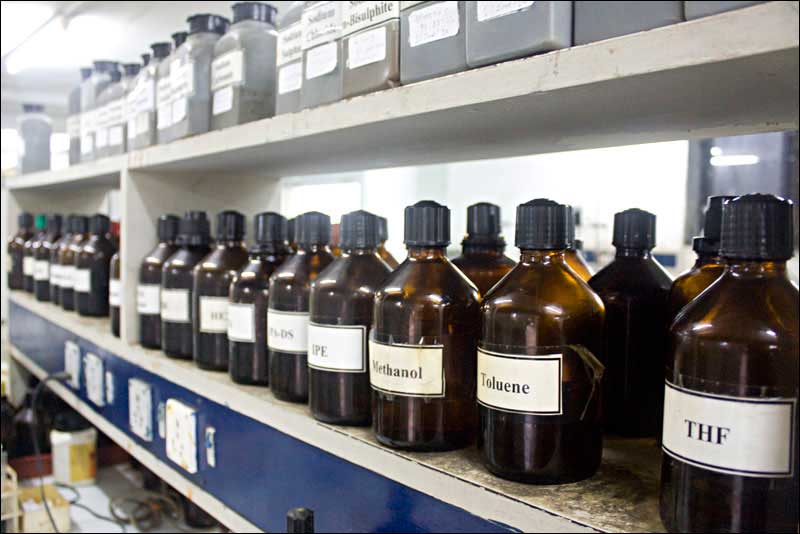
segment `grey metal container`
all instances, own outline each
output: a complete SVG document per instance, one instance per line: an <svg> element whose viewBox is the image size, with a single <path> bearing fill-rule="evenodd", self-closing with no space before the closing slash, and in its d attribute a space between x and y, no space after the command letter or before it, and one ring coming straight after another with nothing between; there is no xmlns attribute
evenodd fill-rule
<svg viewBox="0 0 800 534"><path fill-rule="evenodd" d="M762 3L763 1L684 1L685 16L687 20L691 20L724 12L738 9Z"/></svg>
<svg viewBox="0 0 800 534"><path fill-rule="evenodd" d="M682 1L644 1L638 2L616 1L575 1L574 6L574 44L579 45L678 23L684 21Z"/></svg>
<svg viewBox="0 0 800 534"><path fill-rule="evenodd" d="M343 98L349 97L394 87L400 84L400 29L399 12L400 2L375 1L373 2L351 2L345 3L343 22L344 31L343 44L344 61L343 80Z"/></svg>
<svg viewBox="0 0 800 534"><path fill-rule="evenodd" d="M66 128L69 139L69 165L74 165L80 163L81 156L80 151L80 132L81 88L80 84L70 91L68 99L68 116L66 120Z"/></svg>
<svg viewBox="0 0 800 534"><path fill-rule="evenodd" d="M111 81L98 95L96 99L96 121L94 155L95 159L100 159L109 156L111 153L112 139L117 142L118 115L121 115L121 108L118 101L123 92L121 85L121 73L117 70L111 72L112 77ZM113 114L115 120L111 121L110 118Z"/></svg>
<svg viewBox="0 0 800 534"><path fill-rule="evenodd" d="M401 69L400 80L403 85L463 71L468 68L466 58L466 1L436 1L434 2L401 2L401 39L400 62Z"/></svg>
<svg viewBox="0 0 800 534"><path fill-rule="evenodd" d="M302 70L302 24L301 20L305 2L300 1L292 3L280 20L276 62L275 114L292 113L300 110L300 97L303 77Z"/></svg>
<svg viewBox="0 0 800 534"><path fill-rule="evenodd" d="M167 42L151 44L152 55L149 63L142 68L134 84L133 91L129 100L136 110L133 120L133 134L129 123L129 149L139 149L154 145L158 142L157 135L157 89L158 71L162 63L168 58L171 44Z"/></svg>
<svg viewBox="0 0 800 534"><path fill-rule="evenodd" d="M17 129L21 143L18 161L18 168L19 174L25 174L33 172L45 171L50 169L50 143L52 131L51 119L45 114L43 106L34 104L23 104L23 113L17 119Z"/></svg>
<svg viewBox="0 0 800 534"><path fill-rule="evenodd" d="M341 13L343 2L307 2L302 14L303 36L303 80L301 90L301 109L310 108L340 100L342 96L343 59L341 34L342 30Z"/></svg>
<svg viewBox="0 0 800 534"><path fill-rule="evenodd" d="M96 120L97 116L97 99L100 94L111 82L111 71L117 69L117 63L110 61L94 61L92 75L81 84L81 161L91 161L96 158L95 151Z"/></svg>

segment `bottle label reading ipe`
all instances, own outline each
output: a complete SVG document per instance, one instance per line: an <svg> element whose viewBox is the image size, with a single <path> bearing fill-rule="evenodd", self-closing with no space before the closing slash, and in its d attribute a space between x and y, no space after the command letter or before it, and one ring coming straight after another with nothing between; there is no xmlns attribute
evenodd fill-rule
<svg viewBox="0 0 800 534"><path fill-rule="evenodd" d="M308 366L319 370L335 372L361 373L366 372L366 359L367 327L354 325L328 325L309 323L308 330Z"/></svg>
<svg viewBox="0 0 800 534"><path fill-rule="evenodd" d="M268 348L275 351L299 354L306 354L308 347L308 328L309 312L291 312L268 309L267 316L267 340Z"/></svg>
<svg viewBox="0 0 800 534"><path fill-rule="evenodd" d="M443 345L432 346L402 345L389 345L369 340L369 362L370 382L373 389L391 394L415 397L445 397L445 380L443 362Z"/></svg>
<svg viewBox="0 0 800 534"><path fill-rule="evenodd" d="M492 409L532 415L559 415L563 414L562 390L563 354L535 355L509 354L492 352L479 348L477 363L477 399L480 404Z"/></svg>
<svg viewBox="0 0 800 534"><path fill-rule="evenodd" d="M751 477L793 477L795 429L797 398L758 398L725 396L690 390L666 382L664 410L663 447L665 453L680 461L715 472Z"/></svg>

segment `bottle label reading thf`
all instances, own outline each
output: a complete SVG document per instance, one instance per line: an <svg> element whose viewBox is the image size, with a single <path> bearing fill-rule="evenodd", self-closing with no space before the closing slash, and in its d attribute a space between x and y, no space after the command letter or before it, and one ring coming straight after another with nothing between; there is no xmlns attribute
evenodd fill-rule
<svg viewBox="0 0 800 534"><path fill-rule="evenodd" d="M538 355L534 356L492 352L479 348L477 358L477 398L479 403L489 408L505 411L536 415L562 415L562 382L563 354Z"/></svg>
<svg viewBox="0 0 800 534"><path fill-rule="evenodd" d="M309 312L291 312L268 309L267 318L267 342L270 350L300 354L306 353L308 346L308 328Z"/></svg>
<svg viewBox="0 0 800 534"><path fill-rule="evenodd" d="M161 315L162 321L178 323L191 323L190 312L190 290L186 289L161 289Z"/></svg>
<svg viewBox="0 0 800 534"><path fill-rule="evenodd" d="M137 310L140 315L159 315L161 310L161 287L157 284L140 284L137 289Z"/></svg>
<svg viewBox="0 0 800 534"><path fill-rule="evenodd" d="M369 363L370 381L372 388L386 393L417 397L445 397L445 381L443 363L443 346L388 345L369 340Z"/></svg>
<svg viewBox="0 0 800 534"><path fill-rule="evenodd" d="M228 308L229 302L227 297L218 297L200 296L199 300L200 332L214 334L227 333L228 325Z"/></svg>
<svg viewBox="0 0 800 534"><path fill-rule="evenodd" d="M254 304L233 303L229 303L228 308L228 337L230 341L255 343L255 308Z"/></svg>
<svg viewBox="0 0 800 534"><path fill-rule="evenodd" d="M329 325L310 323L308 329L308 363L309 367L326 371L360 373L366 372L367 326Z"/></svg>

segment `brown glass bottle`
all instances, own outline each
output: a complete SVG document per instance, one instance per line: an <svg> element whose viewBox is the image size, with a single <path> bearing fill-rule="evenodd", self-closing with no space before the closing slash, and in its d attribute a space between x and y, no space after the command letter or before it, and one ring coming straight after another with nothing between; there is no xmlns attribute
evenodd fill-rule
<svg viewBox="0 0 800 534"><path fill-rule="evenodd" d="M120 265L120 253L118 250L111 258L109 270L109 308L111 328L112 334L118 338L120 334L120 316L121 294Z"/></svg>
<svg viewBox="0 0 800 534"><path fill-rule="evenodd" d="M451 261L477 286L482 297L504 276L514 267L515 263L509 258L504 255L505 245L505 240L501 235L501 226L500 207L486 202L482 202L467 207L467 234L462 243L462 254Z"/></svg>
<svg viewBox="0 0 800 534"><path fill-rule="evenodd" d="M50 257L53 250L61 236L63 217L59 214L54 214L47 217L47 229L42 239L34 243L32 248L34 263L34 294L37 300L46 302L50 302Z"/></svg>
<svg viewBox="0 0 800 534"><path fill-rule="evenodd" d="M295 229L296 217L287 220L287 230L289 246L292 253L297 252L298 248L296 237Z"/></svg>
<svg viewBox="0 0 800 534"><path fill-rule="evenodd" d="M479 327L479 293L473 284L446 257L445 252L450 240L450 209L431 201L421 201L405 209L405 243L408 248L408 258L390 275L376 294L370 352L370 379L373 390L373 429L379 442L393 447L414 450L447 450L465 447L474 441L477 424L477 409L475 404L476 344Z"/></svg>
<svg viewBox="0 0 800 534"><path fill-rule="evenodd" d="M308 334L309 404L313 417L327 423L347 425L369 425L371 421L371 392L368 364L367 334L373 318L374 295L392 269L378 256L376 249L378 243L377 216L361 210L343 215L341 225L341 244L344 254L328 266L311 285L310 300L310 317Z"/></svg>
<svg viewBox="0 0 800 534"><path fill-rule="evenodd" d="M569 215L569 245L565 254L565 258L567 263L576 273L583 280L587 282L591 279L593 273L591 268L581 252L582 248L582 240L576 239L575 220L575 214L572 207L568 205Z"/></svg>
<svg viewBox="0 0 800 534"><path fill-rule="evenodd" d="M309 295L311 283L334 259L328 247L330 239L330 217L318 212L308 212L295 218L295 228L298 251L287 259L273 274L270 280L268 304L267 333L270 387L278 399L294 402L306 402L308 398L307 335L309 311Z"/></svg>
<svg viewBox="0 0 800 534"><path fill-rule="evenodd" d="M12 290L23 290L25 285L24 272L24 251L25 243L33 237L34 219L33 215L24 211L18 217L18 228L17 233L10 237L7 245L8 261L9 263L7 280L8 288Z"/></svg>
<svg viewBox="0 0 800 534"><path fill-rule="evenodd" d="M74 285L76 308L79 315L87 316L104 317L109 316L109 298L110 260L116 251L108 235L110 228L110 221L108 217L97 213L89 219L89 238L83 243L75 257L75 281Z"/></svg>
<svg viewBox="0 0 800 534"><path fill-rule="evenodd" d="M146 255L140 264L137 291L137 311L139 318L139 330L140 342L142 346L151 349L161 349L161 287L163 266L167 259L177 251L178 247L175 242L178 234L179 217L169 214L159 216L157 227L158 243L155 248Z"/></svg>
<svg viewBox="0 0 800 534"><path fill-rule="evenodd" d="M68 247L73 237L73 231L75 215L69 215L64 222L62 236L54 244L51 250L50 257L50 301L57 306L61 306L61 290L63 274L63 270L59 260L59 256L64 248Z"/></svg>
<svg viewBox="0 0 800 534"><path fill-rule="evenodd" d="M233 381L242 384L269 385L266 325L270 276L285 260L290 253L287 242L287 220L282 216L271 211L255 215L255 244L250 250L249 261L244 265L231 284L230 291L228 339L229 347L229 372Z"/></svg>
<svg viewBox="0 0 800 534"><path fill-rule="evenodd" d="M617 248L615 259L592 278L588 283L604 302L606 314L602 360L606 368L604 376L604 424L607 432L626 437L656 437L659 433L663 402L663 388L661 384L669 318L668 309L668 296L672 281L669 275L651 254L655 242L656 216L640 209L629 209L614 215L613 245Z"/></svg>
<svg viewBox="0 0 800 534"><path fill-rule="evenodd" d="M478 346L478 377L477 392L480 414L479 444L486 467L496 475L521 482L543 484L572 482L592 476L599 466L602 453L602 434L600 416L602 367L595 355L601 350L604 309L601 300L566 263L568 207L549 200L537 199L518 206L515 242L522 252L519 264L485 296L481 309L481 334Z"/></svg>
<svg viewBox="0 0 800 534"><path fill-rule="evenodd" d="M331 254L335 257L340 257L342 254L340 231L341 225L339 224L331 224L331 239L330 246Z"/></svg>
<svg viewBox="0 0 800 534"><path fill-rule="evenodd" d="M379 255L392 270L396 269L400 264L386 248L385 244L388 239L388 220L384 217L378 217L379 225L378 231L379 233L379 244L377 250Z"/></svg>
<svg viewBox="0 0 800 534"><path fill-rule="evenodd" d="M229 350L228 341L228 310L230 286L236 274L247 261L248 255L244 242L246 224L244 215L236 211L226 210L217 215L216 242L210 253L194 267L194 281L192 302L194 359L197 366L205 370L228 371Z"/></svg>
<svg viewBox="0 0 800 534"><path fill-rule="evenodd" d="M38 248L40 242L44 237L46 232L47 216L43 214L38 214L35 219L35 229L34 234L29 240L25 242L23 249L23 266L24 286L25 292L34 293L34 244Z"/></svg>
<svg viewBox="0 0 800 534"><path fill-rule="evenodd" d="M166 355L174 358L193 359L193 317L192 294L194 284L193 269L210 251L209 221L204 211L188 211L179 223L179 231L177 239L178 250L165 261L162 269L161 298L160 316L161 320L161 346Z"/></svg>
<svg viewBox="0 0 800 534"><path fill-rule="evenodd" d="M88 217L80 215L76 215L73 220L73 235L71 240L65 248L61 248L58 253L58 258L61 268L60 280L61 294L61 305L64 310L69 311L75 311L75 275L76 271L75 264L75 258L84 242L88 240L89 236L88 230L89 226L89 221Z"/></svg>
<svg viewBox="0 0 800 534"><path fill-rule="evenodd" d="M720 255L728 262L724 274L681 312L671 328L672 357L667 365L661 486L661 518L668 531L680 532L796 532L798 521L798 478L800 474L797 405L799 364L798 290L787 277L786 262L794 253L792 202L769 195L746 195L724 203Z"/></svg>

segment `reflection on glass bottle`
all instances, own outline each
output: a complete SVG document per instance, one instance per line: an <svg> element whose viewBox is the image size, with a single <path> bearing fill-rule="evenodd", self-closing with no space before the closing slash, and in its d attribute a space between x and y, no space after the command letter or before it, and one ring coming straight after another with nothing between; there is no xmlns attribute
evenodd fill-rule
<svg viewBox="0 0 800 534"><path fill-rule="evenodd" d="M49 302L51 297L50 290L50 261L52 252L61 238L63 218L60 214L54 214L47 217L47 227L46 232L40 241L33 244L34 274L34 293L38 301Z"/></svg>
<svg viewBox="0 0 800 534"><path fill-rule="evenodd" d="M76 305L75 300L75 280L76 274L75 259L84 243L89 239L89 218L85 216L76 215L73 221L73 234L72 238L66 247L59 250L58 257L61 273L61 305L64 310L69 311L74 311Z"/></svg>
<svg viewBox="0 0 800 534"><path fill-rule="evenodd" d="M34 293L34 248L39 246L46 232L46 225L47 217L43 214L38 214L35 219L35 230L33 236L23 244L23 268L24 290L30 293Z"/></svg>
<svg viewBox="0 0 800 534"><path fill-rule="evenodd" d="M177 251L178 247L175 241L178 234L179 217L170 214L166 214L159 217L157 224L158 245L144 257L140 265L137 292L137 312L139 316L139 324L140 342L142 346L151 349L161 349L161 286L163 266L167 259Z"/></svg>
<svg viewBox="0 0 800 534"><path fill-rule="evenodd" d="M593 275L592 270L582 253L582 241L576 238L575 214L572 207L568 206L570 212L569 217L569 226L568 230L569 244L565 256L567 263L576 273L583 280L588 282Z"/></svg>
<svg viewBox="0 0 800 534"><path fill-rule="evenodd" d="M378 225L379 242L377 250L379 255L387 264L393 270L398 267L399 263L386 248L385 244L388 239L388 222L386 218L378 216Z"/></svg>
<svg viewBox="0 0 800 534"><path fill-rule="evenodd" d="M110 261L116 250L113 243L109 238L110 220L106 215L96 214L89 219L89 238L84 241L75 257L75 280L74 285L76 308L79 315L99 317L108 317L109 310Z"/></svg>
<svg viewBox="0 0 800 534"><path fill-rule="evenodd" d="M16 290L20 290L24 289L24 251L25 243L33 237L34 219L32 214L23 211L18 217L18 228L17 233L9 238L7 249L9 265L7 283L9 289Z"/></svg>

